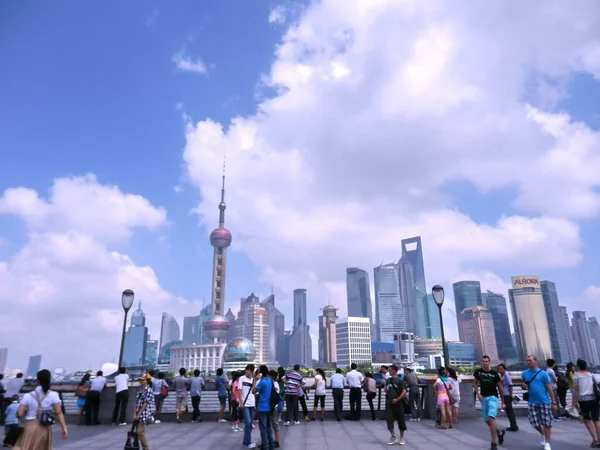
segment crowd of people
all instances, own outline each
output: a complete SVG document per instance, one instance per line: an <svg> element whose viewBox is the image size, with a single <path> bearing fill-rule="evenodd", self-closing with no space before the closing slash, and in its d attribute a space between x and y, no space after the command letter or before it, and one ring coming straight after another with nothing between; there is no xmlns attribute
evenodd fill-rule
<svg viewBox="0 0 600 450"><path fill-rule="evenodd" d="M381 367L379 373L360 373L354 363L346 376L340 368L328 378L324 370L317 367L312 385L308 386L297 365L287 373L282 367L271 371L265 364L258 367L248 363L244 371L233 372L229 378L218 368L215 381L219 403L218 423L229 423L224 413L228 403L232 432L243 432L242 446L246 448L276 449L280 447L280 426L300 425L300 408L306 422L325 420L326 388L330 387L334 405L334 420L361 420L363 391L369 406L372 421L378 419L374 402L379 388L385 393L385 418L390 435L388 445L404 445L408 421L420 421L422 416L420 381L411 368L404 368L402 372L394 365ZM565 373L560 372L554 360L548 358L545 369L540 369L535 355L527 358L528 369L521 373L521 387L526 393L522 395L528 406L528 422L540 433L540 445L546 450L551 450L552 422L567 417L581 419L592 438L591 448L600 448L600 389L593 374L588 371L586 361L580 359L574 364L569 362ZM1 387L3 419L5 426L5 445L20 450L52 450L51 424L58 423L64 440L68 435L59 395L50 389L51 374L47 369L37 373L35 390L20 398L19 394L24 385L23 375L19 374ZM133 425L143 449L150 450L145 427L150 424L159 424L162 406L172 387L175 393L176 422L181 424L188 405L188 392L192 403L192 422L201 422L200 401L205 382L197 369L190 378L185 368L180 368L178 376L168 384L164 373L152 371L138 379L140 385L133 406ZM474 394L480 403L482 416L489 430L492 450L503 444L506 431L517 432L519 428L512 404L522 399L514 395L512 378L503 363L493 370L489 356L484 356L478 369L473 374ZM441 367L433 385L436 401L436 428L449 429L459 422L461 381L454 369ZM77 424L96 425L102 392L106 385L106 379L100 370L93 379L87 373L76 388ZM116 394L112 420L115 425L126 425L126 412L129 401L129 376L125 368L120 368L114 380ZM500 407L506 413L510 426L504 430L497 425L496 418ZM343 416L343 401L346 387L349 392L349 413ZM307 406L307 392L314 390L312 415ZM258 446L251 438L258 423L261 442ZM566 393L570 390L572 394L571 404L567 406Z"/></svg>

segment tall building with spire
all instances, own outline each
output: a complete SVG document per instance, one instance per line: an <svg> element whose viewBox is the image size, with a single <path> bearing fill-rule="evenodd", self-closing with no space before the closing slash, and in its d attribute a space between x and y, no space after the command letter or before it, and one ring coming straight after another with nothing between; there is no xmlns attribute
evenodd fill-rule
<svg viewBox="0 0 600 450"><path fill-rule="evenodd" d="M130 321L130 326L125 336L123 355L123 367L137 366L141 366L145 364L146 356L146 350L148 338L148 330L145 324L145 315L141 308L141 300L138 304L138 308L133 312Z"/></svg>
<svg viewBox="0 0 600 450"><path fill-rule="evenodd" d="M232 234L225 227L225 212L226 208L225 199L225 167L223 167L221 198L219 205L219 226L210 233L210 242L214 249L213 256L212 290L211 301L211 316L206 319L204 323L204 329L206 334L213 343L224 342L229 335L230 322L224 315L225 285L226 287L226 266L227 248L231 245L232 239Z"/></svg>

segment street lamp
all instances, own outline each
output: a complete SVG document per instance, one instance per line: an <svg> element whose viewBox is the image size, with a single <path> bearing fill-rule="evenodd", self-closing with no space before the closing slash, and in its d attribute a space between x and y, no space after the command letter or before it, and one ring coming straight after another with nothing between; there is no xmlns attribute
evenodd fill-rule
<svg viewBox="0 0 600 450"><path fill-rule="evenodd" d="M124 346L126 327L128 312L132 306L134 301L134 292L128 288L127 290L123 291L122 296L122 305L124 312L124 319L123 326L121 343L119 361L118 366L122 368L123 358Z"/></svg>
<svg viewBox="0 0 600 450"><path fill-rule="evenodd" d="M435 285L432 289L432 294L434 301L438 307L439 311L440 321L441 335L443 351L444 366L448 368L449 363L445 338L442 310L442 306L444 302L444 288L440 285Z"/></svg>

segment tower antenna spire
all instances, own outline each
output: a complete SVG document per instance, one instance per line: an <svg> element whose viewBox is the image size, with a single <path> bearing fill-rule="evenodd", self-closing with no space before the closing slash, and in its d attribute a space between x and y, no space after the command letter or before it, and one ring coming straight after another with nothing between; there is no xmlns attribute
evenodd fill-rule
<svg viewBox="0 0 600 450"><path fill-rule="evenodd" d="M225 200L225 177L226 161L224 156L223 160L222 179L221 200L219 206L219 228L223 228L225 221L225 211L226 207Z"/></svg>

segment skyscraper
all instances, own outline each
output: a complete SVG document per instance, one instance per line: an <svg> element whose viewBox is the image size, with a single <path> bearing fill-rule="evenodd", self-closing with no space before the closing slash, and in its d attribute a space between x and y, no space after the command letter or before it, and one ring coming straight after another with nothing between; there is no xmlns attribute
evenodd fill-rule
<svg viewBox="0 0 600 450"><path fill-rule="evenodd" d="M499 360L504 361L517 361L517 353L512 341L511 331L506 300L504 296L488 290L485 294L487 308L491 314L493 320Z"/></svg>
<svg viewBox="0 0 600 450"><path fill-rule="evenodd" d="M230 322L224 315L225 287L226 287L227 249L231 244L232 240L232 234L225 227L225 212L226 208L225 199L225 168L223 167L221 198L219 205L219 226L210 233L210 242L214 249L213 256L212 286L211 305L211 316L207 318L204 323L204 329L209 339L214 343L222 342L226 340L229 335L229 330Z"/></svg>
<svg viewBox="0 0 600 450"><path fill-rule="evenodd" d="M305 367L312 367L312 342L310 334L310 329L307 323L306 300L306 289L294 289L294 322L292 333L290 340L290 364L299 364Z"/></svg>
<svg viewBox="0 0 600 450"><path fill-rule="evenodd" d="M593 343L587 320L585 311L573 311L572 328L573 340L574 338L577 353L575 356L578 358L582 358L587 361L591 365L596 365L600 363L595 344Z"/></svg>
<svg viewBox="0 0 600 450"><path fill-rule="evenodd" d="M555 283L545 280L540 282L544 304L550 335L553 358L560 364L567 364L570 360L570 353L568 350L568 339L571 339L564 326L564 321L560 309Z"/></svg>
<svg viewBox="0 0 600 450"><path fill-rule="evenodd" d="M255 363L262 364L270 362L270 343L269 326L267 310L257 301L250 301L245 304L245 309L243 315L241 316L242 324L236 326L238 332L238 336L246 338L253 342L255 349Z"/></svg>
<svg viewBox="0 0 600 450"><path fill-rule="evenodd" d="M402 253L402 260L407 262L411 267L415 293L416 325L416 335L421 338L431 338L431 317L435 314L429 311L432 305L429 304L427 297L422 247L420 237L414 237L401 241Z"/></svg>
<svg viewBox="0 0 600 450"><path fill-rule="evenodd" d="M272 294L259 303L267 312L269 328L269 346L270 350L269 357L269 361L277 361L279 338L285 331L285 316L275 306L275 298L274 294Z"/></svg>
<svg viewBox="0 0 600 450"><path fill-rule="evenodd" d="M432 294L427 294L427 306L429 318L429 334L431 339L441 339L440 316L440 310L434 300Z"/></svg>
<svg viewBox="0 0 600 450"><path fill-rule="evenodd" d="M390 263L374 268L374 275L375 301L376 318L375 339L379 342L386 342L393 343L393 335L402 331L407 331L407 312L401 303L400 292L399 266L395 263ZM348 314L352 317L365 317L352 313L349 306Z"/></svg>
<svg viewBox="0 0 600 450"><path fill-rule="evenodd" d="M149 335L146 344L146 348L145 359L144 363L149 367L155 367L157 363L158 353L158 340L152 340Z"/></svg>
<svg viewBox="0 0 600 450"><path fill-rule="evenodd" d="M483 306L482 296L480 282L478 281L460 281L453 284L454 297L456 310L456 316L458 317L465 308L477 307L478 306Z"/></svg>
<svg viewBox="0 0 600 450"><path fill-rule="evenodd" d="M336 349L337 367L349 367L351 363L362 364L372 364L371 340L370 325L369 319L364 317L349 317L340 319L336 323Z"/></svg>
<svg viewBox="0 0 600 450"><path fill-rule="evenodd" d="M498 360L498 353L493 320L492 315L487 309L481 306L465 307L458 317L458 329L461 342L472 344L475 346L475 355L477 362L481 359L483 355L488 355L495 366Z"/></svg>
<svg viewBox="0 0 600 450"><path fill-rule="evenodd" d="M130 326L126 333L125 337L123 353L123 359L122 363L124 367L139 366L144 365L146 354L146 348L148 337L148 330L145 324L145 315L141 308L141 301L140 301L137 309L132 314L130 322Z"/></svg>
<svg viewBox="0 0 600 450"><path fill-rule="evenodd" d="M330 305L328 305L322 309L322 314L319 318L319 341L318 345L319 353L319 363L331 365L336 363L337 359L336 348L336 323L337 319L336 308Z"/></svg>
<svg viewBox="0 0 600 450"><path fill-rule="evenodd" d="M42 356L40 355L32 355L34 356L30 356L27 370L26 375L28 377L35 378L41 367L41 362Z"/></svg>
<svg viewBox="0 0 600 450"><path fill-rule="evenodd" d="M538 360L542 361L552 356L550 336L539 279L537 276L511 276L512 287L509 291L509 298L512 312L518 351L520 360L524 361L528 355L535 355Z"/></svg>
<svg viewBox="0 0 600 450"><path fill-rule="evenodd" d="M592 345L595 346L597 355L600 359L600 325L595 317L590 317L588 320L588 327L592 340ZM600 360L599 362L600 365Z"/></svg>
<svg viewBox="0 0 600 450"><path fill-rule="evenodd" d="M8 348L0 348L0 373L4 374L5 370L6 370L8 354Z"/></svg>
<svg viewBox="0 0 600 450"><path fill-rule="evenodd" d="M283 335L280 336L278 340L278 351L277 360L280 366L284 367L288 367L290 364L290 343L292 331L284 331Z"/></svg>
<svg viewBox="0 0 600 450"><path fill-rule="evenodd" d="M575 344L573 337L572 329L569 315L566 306L560 306L559 308L561 316L563 321L563 325L567 336L567 349L569 353L569 358L568 356L569 361L576 361L576 357Z"/></svg>
<svg viewBox="0 0 600 450"><path fill-rule="evenodd" d="M171 342L180 340L180 328L175 318L169 314L163 311L162 316L161 324L160 345L160 351L162 351L165 346Z"/></svg>
<svg viewBox="0 0 600 450"><path fill-rule="evenodd" d="M356 268L346 268L346 275L348 315L355 317L368 317L371 324L373 323L372 316L372 306L370 294L370 290L368 273L362 269Z"/></svg>

